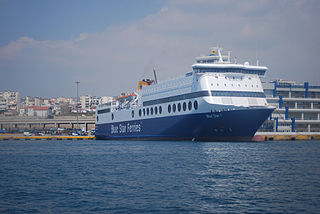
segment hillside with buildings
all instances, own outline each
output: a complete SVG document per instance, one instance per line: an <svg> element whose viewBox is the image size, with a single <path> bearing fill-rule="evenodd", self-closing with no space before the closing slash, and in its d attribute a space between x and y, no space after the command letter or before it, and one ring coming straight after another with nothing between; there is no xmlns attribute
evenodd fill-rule
<svg viewBox="0 0 320 214"><path fill-rule="evenodd" d="M0 91L0 115L8 117L12 116L31 117L35 117L48 118L56 116L69 116L74 114L78 112L84 114L94 114L97 105L110 101L113 97L106 97L108 96L100 97L90 95L80 96L78 103L76 98L61 97L55 98L47 98L26 96L25 98L21 98L19 92L15 91Z"/></svg>

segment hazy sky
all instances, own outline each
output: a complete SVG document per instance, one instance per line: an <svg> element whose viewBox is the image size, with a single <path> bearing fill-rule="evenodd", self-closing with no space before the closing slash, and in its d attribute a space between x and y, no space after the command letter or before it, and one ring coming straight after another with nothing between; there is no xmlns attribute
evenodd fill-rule
<svg viewBox="0 0 320 214"><path fill-rule="evenodd" d="M103 0L99 1L63 0L48 1L44 0L0 0L0 90L17 90L24 96L56 97L61 96L76 96L76 81L80 81L79 95L91 94L101 96L115 95L136 90L138 81L144 78L153 78L152 68L156 68L159 81L182 75L189 72L196 56L207 53L209 47L218 45L232 51L232 56L237 58L238 62L248 61L254 65L259 58L260 65L266 65L269 69L267 79L287 79L302 83L307 80L312 84L320 85L319 53L320 47L320 1L316 0L218 0L135 0Z"/></svg>

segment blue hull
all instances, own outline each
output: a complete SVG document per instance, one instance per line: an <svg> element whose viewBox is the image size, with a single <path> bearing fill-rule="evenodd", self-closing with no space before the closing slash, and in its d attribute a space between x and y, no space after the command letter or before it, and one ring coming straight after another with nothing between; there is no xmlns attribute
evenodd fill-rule
<svg viewBox="0 0 320 214"><path fill-rule="evenodd" d="M116 139L129 140L185 140L208 141L246 141L251 140L257 130L268 117L272 113L273 109L265 108L245 108L236 110L217 112L211 112L205 113L163 117L130 121L125 121L116 123L98 124L96 126L96 138L110 140Z"/></svg>

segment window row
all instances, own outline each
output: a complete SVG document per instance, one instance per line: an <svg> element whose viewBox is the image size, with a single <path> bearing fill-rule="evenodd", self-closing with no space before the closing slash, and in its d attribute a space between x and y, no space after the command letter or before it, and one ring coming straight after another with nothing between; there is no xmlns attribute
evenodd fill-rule
<svg viewBox="0 0 320 214"><path fill-rule="evenodd" d="M186 102L176 104L176 103L168 105L168 113L174 112L178 111L179 113L181 110L186 111L187 109L190 111L191 111L193 107L196 111L198 108L198 103L196 99L193 103L190 101L188 102L188 106ZM154 107L139 109L138 114L139 112L139 117L153 115L162 114L162 106L156 106ZM135 114L135 112L133 109L131 113L132 118L134 118ZM113 114L112 116L112 121L113 119Z"/></svg>
<svg viewBox="0 0 320 214"><path fill-rule="evenodd" d="M230 83L231 87L235 87L236 86L241 87L241 84L231 84ZM220 86L219 82L218 84L217 82L216 86ZM248 87L248 85L246 84L243 86ZM212 84L211 82L211 86L214 86L213 82ZM227 86L226 82L224 85L225 86ZM256 85L257 88L260 88L258 87L260 86ZM251 85L251 87L254 87L254 85ZM221 85L223 85L222 83Z"/></svg>
<svg viewBox="0 0 320 214"><path fill-rule="evenodd" d="M186 111L187 109L187 103L185 102L184 101L181 105L181 103L175 104L175 103L171 105L170 103L168 106L168 113L171 113L171 110L174 114L176 111L180 112L181 110ZM189 111L192 110L192 107L196 110L198 109L198 104L197 100L195 100L192 105L192 102L190 101L188 102L188 109Z"/></svg>
<svg viewBox="0 0 320 214"><path fill-rule="evenodd" d="M154 107L139 109L139 117L143 116L147 116L155 114L156 116L159 112L159 114L162 114L162 107L160 106L158 107L156 106ZM132 119L134 116L134 110L132 110Z"/></svg>

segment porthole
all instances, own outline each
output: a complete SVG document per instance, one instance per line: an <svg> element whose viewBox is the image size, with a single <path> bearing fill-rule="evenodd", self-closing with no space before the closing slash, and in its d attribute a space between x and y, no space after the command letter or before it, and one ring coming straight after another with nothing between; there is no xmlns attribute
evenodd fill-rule
<svg viewBox="0 0 320 214"><path fill-rule="evenodd" d="M186 103L184 101L183 106L183 111L186 111Z"/></svg>
<svg viewBox="0 0 320 214"><path fill-rule="evenodd" d="M158 107L156 105L155 110L155 114L159 113L158 112Z"/></svg>
<svg viewBox="0 0 320 214"><path fill-rule="evenodd" d="M132 110L132 114L131 112L132 115L132 118L134 118L134 110Z"/></svg>
<svg viewBox="0 0 320 214"><path fill-rule="evenodd" d="M177 111L176 110L176 104L173 104L173 112Z"/></svg>
<svg viewBox="0 0 320 214"><path fill-rule="evenodd" d="M218 86L219 86L218 82L217 85Z"/></svg>
<svg viewBox="0 0 320 214"><path fill-rule="evenodd" d="M223 85L226 86L226 84Z"/></svg>
<svg viewBox="0 0 320 214"><path fill-rule="evenodd" d="M188 109L191 110L192 108L192 102L190 100L188 103Z"/></svg>
<svg viewBox="0 0 320 214"><path fill-rule="evenodd" d="M168 108L168 113L171 113L171 105L169 103Z"/></svg>
<svg viewBox="0 0 320 214"><path fill-rule="evenodd" d="M198 108L198 103L196 99L194 102L194 109L197 110Z"/></svg>
<svg viewBox="0 0 320 214"><path fill-rule="evenodd" d="M258 88L258 85L255 86Z"/></svg>
<svg viewBox="0 0 320 214"><path fill-rule="evenodd" d="M139 117L141 117L141 109L139 109Z"/></svg>
<svg viewBox="0 0 320 214"><path fill-rule="evenodd" d="M252 85L251 85L252 87L254 86Z"/></svg>
<svg viewBox="0 0 320 214"><path fill-rule="evenodd" d="M143 116L147 115L146 114L146 112L144 108L143 110Z"/></svg>
<svg viewBox="0 0 320 214"><path fill-rule="evenodd" d="M149 116L149 108L147 108L147 116Z"/></svg>
<svg viewBox="0 0 320 214"><path fill-rule="evenodd" d="M218 79L218 76L216 76L214 77Z"/></svg>
<svg viewBox="0 0 320 214"><path fill-rule="evenodd" d="M162 114L162 108L163 107L159 106L159 114Z"/></svg>
<svg viewBox="0 0 320 214"><path fill-rule="evenodd" d="M181 110L181 103L178 103L178 112L182 111Z"/></svg>
<svg viewBox="0 0 320 214"><path fill-rule="evenodd" d="M114 118L114 114L112 112L111 117L113 121Z"/></svg>
<svg viewBox="0 0 320 214"><path fill-rule="evenodd" d="M151 115L153 115L153 108L150 108Z"/></svg>
<svg viewBox="0 0 320 214"><path fill-rule="evenodd" d="M247 87L247 84L245 84L245 87Z"/></svg>

